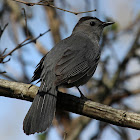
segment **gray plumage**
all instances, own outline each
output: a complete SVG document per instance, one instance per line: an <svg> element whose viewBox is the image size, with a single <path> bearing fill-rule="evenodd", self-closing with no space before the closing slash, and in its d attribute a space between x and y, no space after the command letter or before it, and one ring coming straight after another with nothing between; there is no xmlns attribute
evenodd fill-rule
<svg viewBox="0 0 140 140"><path fill-rule="evenodd" d="M93 75L95 71L99 61L100 55L100 50L99 41L104 27L113 23L111 22L103 22L98 19L94 17L84 17L79 20L74 29L71 36L61 41L52 48L50 52L49 52L42 58L35 71L32 80L32 82L36 80L40 79L41 85L37 94L35 97L33 102L24 120L23 125L24 132L28 135L37 132L42 132L46 130L51 124L55 114L57 97L57 87L62 86L69 88L74 86L78 87L86 83Z"/></svg>

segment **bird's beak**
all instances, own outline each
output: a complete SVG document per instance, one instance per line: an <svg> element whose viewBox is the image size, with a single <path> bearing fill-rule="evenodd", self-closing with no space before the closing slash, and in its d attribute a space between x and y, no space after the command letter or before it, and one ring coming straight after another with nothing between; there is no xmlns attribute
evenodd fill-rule
<svg viewBox="0 0 140 140"><path fill-rule="evenodd" d="M103 27L104 27L108 26L115 23L116 22L104 22L102 23Z"/></svg>

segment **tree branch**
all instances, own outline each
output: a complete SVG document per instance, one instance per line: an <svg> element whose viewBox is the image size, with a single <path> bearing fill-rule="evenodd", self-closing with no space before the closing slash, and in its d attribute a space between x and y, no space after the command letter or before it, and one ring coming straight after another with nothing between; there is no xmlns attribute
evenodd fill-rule
<svg viewBox="0 0 140 140"><path fill-rule="evenodd" d="M71 13L76 15L86 13L92 12L96 11L96 9L88 11L80 12L75 12L64 9L57 7L51 4L50 1L40 1L36 3L27 2L19 0L13 0L13 1L25 4L28 6L40 5L45 6L51 7L62 11Z"/></svg>
<svg viewBox="0 0 140 140"><path fill-rule="evenodd" d="M140 130L140 114L139 114L128 112L124 110L115 109L109 106L94 102L90 100L86 100L86 101L72 95L59 92L58 95L57 104L57 108L61 109L62 110L69 111L78 114L82 115L95 119L103 121L119 126L132 128ZM2 96L20 99L30 101L32 101L36 94L38 90L38 87L36 86L32 86L30 89L30 84L26 84L22 83L14 82L9 81L0 79L0 96Z"/></svg>
<svg viewBox="0 0 140 140"><path fill-rule="evenodd" d="M38 39L42 36L50 31L50 29L46 31L45 32L40 34L40 35L35 38L31 39L31 37L27 37L24 41L19 44L11 51L7 54L2 56L0 56L0 63L6 63L2 61L8 56L12 55L12 53L16 51L18 49L19 49L24 46L33 42L34 43L36 43L37 39ZM9 58L8 62L10 60Z"/></svg>

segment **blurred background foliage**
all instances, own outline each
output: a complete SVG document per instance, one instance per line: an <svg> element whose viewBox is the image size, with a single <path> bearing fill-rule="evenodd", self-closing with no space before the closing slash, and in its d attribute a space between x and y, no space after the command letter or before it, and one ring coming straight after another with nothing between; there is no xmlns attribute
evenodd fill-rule
<svg viewBox="0 0 140 140"><path fill-rule="evenodd" d="M80 88L87 97L97 102L115 107L117 108L139 113L140 111L140 31L140 4L139 0L118 0L114 1L110 0L82 0L73 1L63 0L51 1L51 4L57 7L77 12L86 11L96 9L98 10L96 12L80 14L76 15L47 6L29 6L10 0L0 0L0 74L0 78L20 82L29 83L35 69L35 67L43 56L58 42L71 34L73 28L81 16L95 16L104 21L115 21L114 25L109 27L104 30L103 37L100 43L102 48L102 54L100 62L95 74L88 83ZM140 138L140 131L116 126L103 122L95 120L82 116L58 110L52 126L46 133L27 136L23 133L22 126L22 122L31 103L15 99L0 97L0 139L7 140L29 139L30 140L59 140L63 139L68 140L135 140ZM51 29L51 31L42 36L34 42L33 42L18 49L3 59L3 57L11 51L29 36L30 36L32 40L49 29ZM79 96L78 91L74 88L69 89L61 89L75 95ZM25 10L27 21L27 27L25 23L25 16L23 7ZM32 2L26 0L25 2ZM35 0L34 2L39 2Z"/></svg>

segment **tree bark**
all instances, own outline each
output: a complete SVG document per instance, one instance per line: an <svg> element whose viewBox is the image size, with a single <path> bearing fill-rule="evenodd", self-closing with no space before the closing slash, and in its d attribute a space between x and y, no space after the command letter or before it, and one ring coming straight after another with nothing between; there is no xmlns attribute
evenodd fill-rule
<svg viewBox="0 0 140 140"><path fill-rule="evenodd" d="M132 128L140 130L140 114L129 112L122 110L116 109L109 106L105 105L89 100L85 100L74 96L69 94L65 94L60 92L58 93L57 102L57 108L61 109L62 110L69 111L78 114L82 115L95 119L103 121L119 126ZM38 90L38 87L36 86L29 87L32 85L21 83L8 81L6 80L0 79L0 96L2 96L20 99L29 101L33 101L33 99L35 96Z"/></svg>

